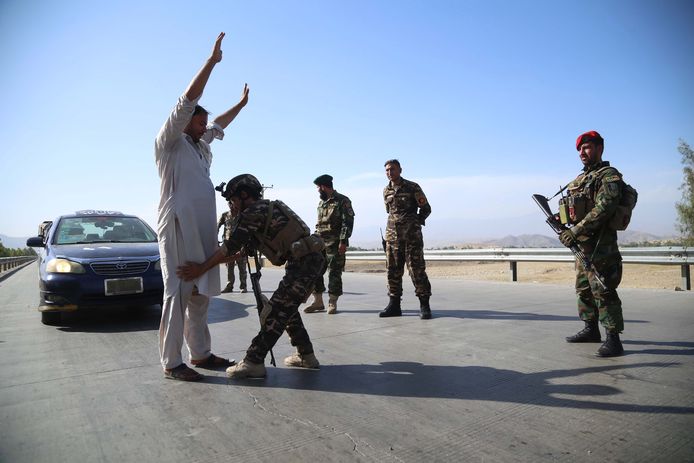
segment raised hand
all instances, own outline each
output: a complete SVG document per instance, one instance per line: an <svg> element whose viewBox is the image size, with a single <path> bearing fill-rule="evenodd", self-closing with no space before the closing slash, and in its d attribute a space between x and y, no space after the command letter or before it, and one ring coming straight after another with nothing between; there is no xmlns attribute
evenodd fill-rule
<svg viewBox="0 0 694 463"><path fill-rule="evenodd" d="M216 117L213 121L224 129L231 123L248 102L249 88L247 84L244 85L241 98L238 103L228 110Z"/></svg>
<svg viewBox="0 0 694 463"><path fill-rule="evenodd" d="M244 106L248 103L249 89L247 83L245 83L244 86L242 93L242 96L239 102L240 106Z"/></svg>
<svg viewBox="0 0 694 463"><path fill-rule="evenodd" d="M209 60L215 63L219 63L222 59L222 52L221 47L222 41L226 33L221 32L216 39L214 47L212 53Z"/></svg>

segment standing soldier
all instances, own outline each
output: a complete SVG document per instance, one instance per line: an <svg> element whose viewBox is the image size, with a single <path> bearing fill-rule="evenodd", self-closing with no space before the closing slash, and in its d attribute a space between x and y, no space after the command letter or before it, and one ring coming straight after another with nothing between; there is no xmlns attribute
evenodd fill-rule
<svg viewBox="0 0 694 463"><path fill-rule="evenodd" d="M191 281L244 248L261 253L275 265L285 265L285 274L269 301L269 314L261 313L261 330L252 341L244 359L237 365L226 370L227 376L234 379L247 378L262 378L267 375L263 360L285 330L297 352L283 360L287 366L315 369L319 368L309 336L303 324L298 308L309 296L317 279L325 270L325 259L322 253L324 245L319 236L310 233L308 226L283 202L263 199L263 188L257 178L249 174L242 174L229 181L223 194L240 212L238 219L216 252L203 263L188 262L178 268L178 275L186 281Z"/></svg>
<svg viewBox="0 0 694 463"><path fill-rule="evenodd" d="M329 273L328 278L328 291L329 295L328 314L337 314L337 300L343 293L341 276L345 266L345 255L352 232L354 219L354 212L349 198L337 192L333 187L333 177L327 174L317 177L314 181L319 193L320 201L317 210L318 219L316 226L316 232L323 240L326 247L325 251ZM322 294L326 290L323 275L320 275L316 281L313 303L303 310L307 313L325 311Z"/></svg>
<svg viewBox="0 0 694 463"><path fill-rule="evenodd" d="M224 293L229 293L233 292L233 287L235 282L234 267L238 267L239 278L240 282L240 293L247 293L247 257L242 253L239 258L234 261L226 263L227 269L227 283L225 287L221 292ZM218 222L218 231L224 225L224 236L226 236L232 228L234 222L238 216L238 212L234 207L232 202L228 201L229 210L223 213L222 214Z"/></svg>
<svg viewBox="0 0 694 463"><path fill-rule="evenodd" d="M421 227L425 224L425 220L431 213L431 208L422 190L418 184L401 177L402 167L397 159L392 159L385 162L386 175L390 181L384 189L383 195L388 218L386 230L386 250L389 302L386 308L378 314L382 317L401 316L402 279L406 261L415 289L415 293L420 301L420 319L430 319L432 315L429 303L431 287L426 271L426 266L423 254L423 239Z"/></svg>
<svg viewBox="0 0 694 463"><path fill-rule="evenodd" d="M568 205L566 209L567 222L572 226L560 235L561 242L568 247L576 242L585 255L591 258L594 270L588 272L577 262L576 290L579 316L585 323L585 328L565 340L570 343L601 342L598 320L606 328L606 340L598 350L597 355L605 358L623 355L623 348L619 338L624 326L621 302L616 291L622 276L622 259L618 247L616 230L610 225L622 197L622 175L606 161L601 161L605 142L598 132L590 131L578 136L576 147L583 165L583 172L567 186L568 196L561 202ZM605 287L597 278L602 276Z"/></svg>

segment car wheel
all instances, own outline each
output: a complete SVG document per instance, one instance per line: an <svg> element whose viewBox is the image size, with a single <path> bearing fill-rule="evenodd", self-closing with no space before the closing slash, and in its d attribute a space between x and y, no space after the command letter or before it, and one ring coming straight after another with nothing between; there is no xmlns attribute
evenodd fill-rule
<svg viewBox="0 0 694 463"><path fill-rule="evenodd" d="M41 312L41 320L43 324L48 325L56 325L60 323L61 319L61 313L57 311L50 311L46 312Z"/></svg>

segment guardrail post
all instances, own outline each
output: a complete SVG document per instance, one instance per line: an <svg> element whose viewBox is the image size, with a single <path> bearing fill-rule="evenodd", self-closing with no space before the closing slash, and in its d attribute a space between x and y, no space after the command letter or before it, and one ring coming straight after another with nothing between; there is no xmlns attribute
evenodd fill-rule
<svg viewBox="0 0 694 463"><path fill-rule="evenodd" d="M517 262L515 261L510 261L509 263L510 265L511 281L516 282L517 282Z"/></svg>
<svg viewBox="0 0 694 463"><path fill-rule="evenodd" d="M691 286L690 269L689 264L684 264L682 265L681 266L681 275L682 281L681 279L683 289L687 290L691 290Z"/></svg>

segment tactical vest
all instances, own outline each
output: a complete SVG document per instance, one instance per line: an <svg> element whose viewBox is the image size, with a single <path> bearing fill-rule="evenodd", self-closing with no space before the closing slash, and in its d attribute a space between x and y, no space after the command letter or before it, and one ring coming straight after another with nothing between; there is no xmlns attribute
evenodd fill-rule
<svg viewBox="0 0 694 463"><path fill-rule="evenodd" d="M297 259L313 252L320 252L325 247L322 239L317 235L312 235L309 228L296 213L281 201L276 200L269 203L264 229L255 233L255 237L260 244L260 252L274 265L284 265L290 257ZM288 221L277 233L272 239L268 234L273 216L273 212L276 207L282 214L287 217Z"/></svg>
<svg viewBox="0 0 694 463"><path fill-rule="evenodd" d="M606 225L611 229L621 231L626 229L630 221L632 213L637 201L638 193L634 188L623 181L622 174L611 166L606 166L587 174L576 183L572 182L567 185L568 196L559 199L559 208L560 220L562 224L572 225L579 224L595 206L595 197L597 193L597 184L601 181L604 174L611 168L618 175L621 194L620 202L614 214Z"/></svg>
<svg viewBox="0 0 694 463"><path fill-rule="evenodd" d="M345 204L349 199L335 191L332 198L321 202L317 209L318 217L316 227L316 231L319 235L327 237L339 237L343 224L342 215L349 213L345 209Z"/></svg>

